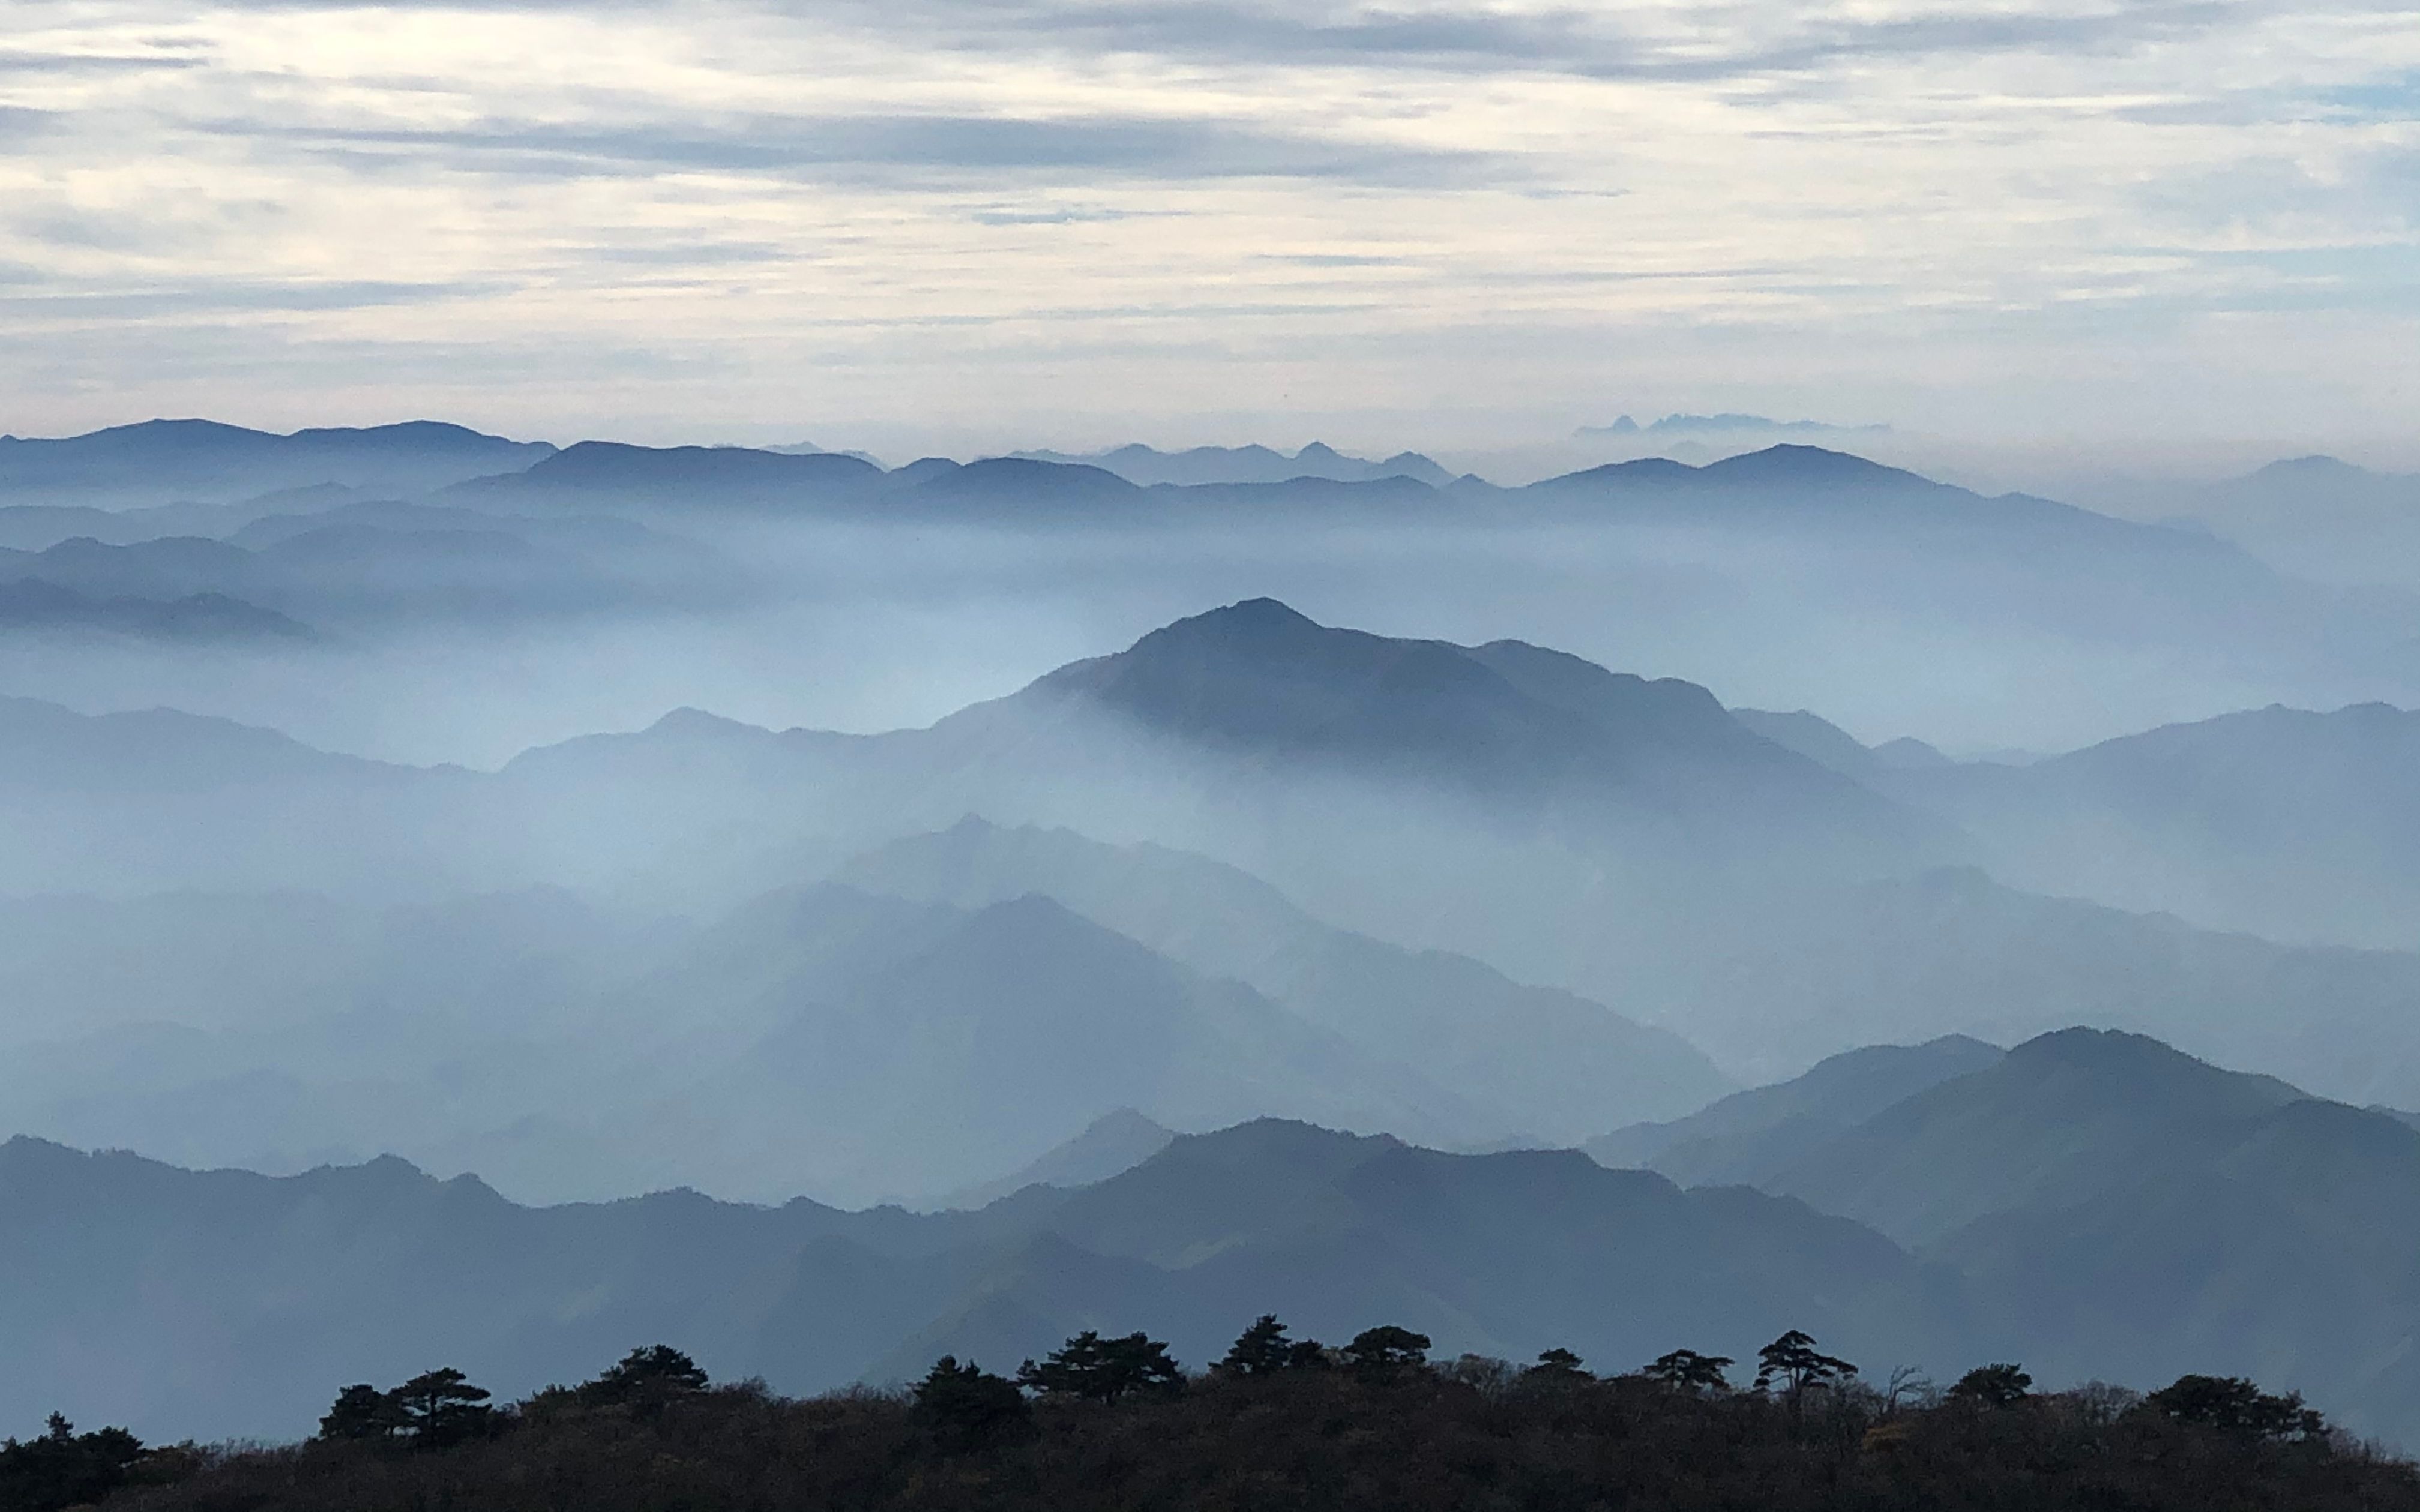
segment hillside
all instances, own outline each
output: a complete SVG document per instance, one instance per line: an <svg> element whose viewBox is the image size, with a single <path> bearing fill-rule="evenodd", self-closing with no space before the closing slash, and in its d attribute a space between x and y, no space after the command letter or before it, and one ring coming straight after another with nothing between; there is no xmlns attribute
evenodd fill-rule
<svg viewBox="0 0 2420 1512"><path fill-rule="evenodd" d="M2420 942L2420 713L2367 702L2323 713L2275 706L2147 731L2024 767L1966 766L1934 773L1907 773L1890 790L1949 817L1985 842L1993 870L2012 885L2081 895L2129 908L2171 911L2203 925L2291 938L2410 949Z"/></svg>
<svg viewBox="0 0 2420 1512"><path fill-rule="evenodd" d="M2275 1078L2222 1070L2141 1036L2078 1028L2044 1035L1846 1125L1799 1122L1795 1152L1777 1148L1752 1119L1652 1156L1716 1181L1748 1177L1758 1188L1864 1221L1966 1279L1986 1352L2016 1352L2059 1378L2122 1356L2143 1379L2191 1369L2271 1375L2332 1403L2366 1429L2403 1439L2420 1430L2420 1404L2406 1393L2419 1375L2420 1292L2402 1259L2420 1227L2420 1131L2389 1115L2312 1099ZM1792 1086L1743 1096L1731 1104L1805 1105L1860 1064L1845 1057ZM1920 1069L1906 1052L1896 1053L1902 1072Z"/></svg>
<svg viewBox="0 0 2420 1512"><path fill-rule="evenodd" d="M786 1400L748 1386L711 1387L614 1372L535 1397L428 1443L338 1442L197 1459L171 1449L133 1460L110 1512L196 1512L237 1505L274 1512L341 1506L359 1512L520 1510L536 1494L597 1512L754 1506L1111 1512L1144 1506L1180 1512L1275 1505L1403 1512L1488 1506L1757 1507L1771 1512L1822 1512L1915 1504L1943 1512L2257 1509L2261 1512L2406 1512L2420 1503L2414 1469L2297 1426L2272 1431L2217 1422L2207 1393L2140 1397L2112 1387L1987 1406L1969 1400L1887 1403L1871 1388L1700 1396L1632 1373L1602 1380L1576 1366L1528 1367L1476 1357L1370 1377L1351 1368L1290 1368L1261 1376L1225 1375L1106 1404L1059 1397L1023 1403L994 1375L969 1389L940 1381L923 1396Z"/></svg>
<svg viewBox="0 0 2420 1512"><path fill-rule="evenodd" d="M998 1359L1040 1353L1079 1328L1145 1319L1196 1364L1223 1348L1239 1322L1271 1307L1325 1335L1346 1336L1382 1317L1431 1332L1442 1348L1531 1355L1559 1340L1602 1360L1644 1360L1685 1339L1737 1352L1796 1323L1881 1358L1908 1358L1923 1335L1942 1336L1910 1262L1871 1231L1755 1194L1683 1194L1656 1176L1606 1171L1575 1155L1452 1156L1264 1121L1178 1142L1127 1173L1071 1196L1039 1189L971 1214L843 1213L807 1202L750 1209L678 1192L603 1205L523 1209L469 1179L440 1182L393 1160L285 1178L181 1171L125 1154L87 1155L21 1138L0 1149L0 1417L33 1422L56 1406L79 1420L122 1420L147 1435L296 1434L309 1426L329 1381L399 1379L442 1356L508 1393L583 1375L639 1337L678 1338L713 1370L804 1391L917 1373L939 1351ZM1598 1304L1609 1287L1631 1300L1611 1314Z"/></svg>
<svg viewBox="0 0 2420 1512"><path fill-rule="evenodd" d="M1569 1142L1601 1127L1615 1108L1652 1117L1698 1106L1727 1086L1712 1063L1676 1034L1645 1027L1568 992L1518 985L1478 961L1436 950L1414 951L1319 923L1267 885L1232 867L1156 845L1106 846L1067 831L999 827L971 817L943 832L903 840L849 862L837 875L851 886L970 907L1038 892L1203 972L1242 980L1315 1025L1380 1056L1410 1065L1488 1113L1499 1132Z"/></svg>
<svg viewBox="0 0 2420 1512"><path fill-rule="evenodd" d="M416 492L488 474L518 471L551 455L555 448L541 442L517 442L442 423L418 422L364 428L321 428L279 435L201 420L154 420L57 440L0 437L0 497L43 503L162 504L193 500L229 501L322 483Z"/></svg>
<svg viewBox="0 0 2420 1512"><path fill-rule="evenodd" d="M1613 1168L1652 1168L1685 1185L1761 1185L1807 1156L1807 1152L1908 1097L1994 1063L2004 1053L1995 1046L1954 1034L1914 1046L1870 1045L1828 1057L1788 1082L1735 1092L1677 1120L1636 1123L1591 1139L1584 1148L1592 1158Z"/></svg>

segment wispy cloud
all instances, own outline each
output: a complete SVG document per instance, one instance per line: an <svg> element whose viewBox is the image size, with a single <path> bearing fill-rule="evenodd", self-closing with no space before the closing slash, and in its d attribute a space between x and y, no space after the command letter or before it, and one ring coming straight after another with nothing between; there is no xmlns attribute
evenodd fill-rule
<svg viewBox="0 0 2420 1512"><path fill-rule="evenodd" d="M176 384L219 361L299 407L462 359L456 385L538 431L577 430L595 395L670 382L658 398L613 404L728 422L752 405L788 429L818 415L902 424L941 404L1007 430L1076 409L1401 415L1558 434L1610 407L1847 409L1916 423L2025 381L2030 409L2096 426L2163 423L2183 401L2138 376L2153 361L2197 383L2222 324L2292 312L2302 325L2228 361L2274 364L2276 407L2395 423L2420 358L2381 359L2411 309L2397 258L2420 258L2420 16L2407 0L1639 0L1618 8L1518 0L1366 5L1319 0L16 0L0 11L0 244L16 337L0 344L0 392L85 422L209 404Z"/></svg>
<svg viewBox="0 0 2420 1512"><path fill-rule="evenodd" d="M1266 130L1233 120L1103 116L1051 120L970 116L765 116L710 124L694 121L582 126L489 121L457 127L405 128L290 124L255 119L194 122L205 131L357 155L368 149L469 171L574 176L709 172L861 180L901 173L939 175L952 181L983 183L1003 174L1172 181L1246 177L1342 179L1385 185L1512 181L1525 175L1518 159L1481 152L1427 149Z"/></svg>

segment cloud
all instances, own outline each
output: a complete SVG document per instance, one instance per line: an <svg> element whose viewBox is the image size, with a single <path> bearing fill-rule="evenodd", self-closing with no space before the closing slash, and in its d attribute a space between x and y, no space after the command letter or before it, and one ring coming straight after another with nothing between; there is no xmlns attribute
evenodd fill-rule
<svg viewBox="0 0 2420 1512"><path fill-rule="evenodd" d="M62 52L0 48L0 77L119 73L181 69L203 67L206 61L198 57L139 54Z"/></svg>
<svg viewBox="0 0 2420 1512"><path fill-rule="evenodd" d="M23 141L48 131L56 121L54 113L37 109L0 105L0 141Z"/></svg>
<svg viewBox="0 0 2420 1512"><path fill-rule="evenodd" d="M1331 179L1389 184L1502 182L1524 177L1520 163L1491 153L1414 147L1281 131L1230 120L1094 116L1058 119L898 115L894 116L760 116L707 126L693 122L561 127L503 120L458 128L356 127L237 119L195 123L209 131L349 154L389 151L419 162L521 175L586 177L693 172L770 174L798 178L862 178L893 172L928 173L976 183L992 175L1192 180L1257 177Z"/></svg>
<svg viewBox="0 0 2420 1512"><path fill-rule="evenodd" d="M720 424L762 384L768 404L908 424L937 405L969 416L1162 406L1172 415L1423 407L1450 422L1467 393L1560 434L1615 393L1690 409L1827 407L1845 382L1861 410L1919 418L1989 387L2003 409L2015 374L2120 371L2163 342L2200 362L2193 328L2293 301L2314 343L2393 349L2373 312L2409 302L2394 259L2413 238L2420 36L2397 0L1639 0L1619 7L1535 0L17 0L0 12L0 257L18 269L11 315L76 338L1 343L0 387L104 395L216 358L316 403L339 353L377 353L348 384L439 371L428 352L535 354L461 367L462 392L559 398L574 429L582 393L628 385L622 413L655 413L663 375L726 374L732 389L668 389L661 408L702 407ZM2384 414L2420 379L2420 356L2327 363L2303 352L2289 367L2329 376L2331 409ZM2136 386L2076 422L2196 411L2190 397ZM2041 411L2087 391L2043 381Z"/></svg>
<svg viewBox="0 0 2420 1512"><path fill-rule="evenodd" d="M435 283L397 283L372 281L304 281L282 282L194 281L138 291L61 288L54 279L48 287L30 292L0 294L0 305L25 318L43 316L79 320L101 318L147 318L163 315L187 316L241 312L327 312L428 303L442 300L480 297L507 291L509 286L491 282Z"/></svg>

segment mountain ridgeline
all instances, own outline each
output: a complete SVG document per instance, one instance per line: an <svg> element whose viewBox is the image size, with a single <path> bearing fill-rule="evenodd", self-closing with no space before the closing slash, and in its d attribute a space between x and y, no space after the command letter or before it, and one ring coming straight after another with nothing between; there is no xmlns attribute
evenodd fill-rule
<svg viewBox="0 0 2420 1512"><path fill-rule="evenodd" d="M861 1436L915 1485L1053 1494L1061 1456L1276 1409L1205 1367L1266 1314L1337 1348L1286 1391L1357 1435L1468 1434L1445 1481L1631 1433L1722 1445L1764 1490L1821 1473L1878 1504L1960 1504L1906 1467L2006 1453L2014 1489L2091 1462L2109 1473L2073 1504L2164 1504L2116 1489L2145 1454L2273 1475L2379 1464L2314 1423L2420 1444L2420 1208L2418 598L2383 578L2304 579L2279 543L2277 489L2370 490L2314 517L2344 541L2389 539L2395 485L2304 466L2242 488L2235 533L1957 487L1843 453L1791 443L1693 465L1649 455L1503 487L1417 453L1139 448L882 463L821 449L523 442L439 424L273 434L178 421L0 447L0 1424L5 1477L123 1472L118 1497L383 1505L458 1468L678 1430L596 1382L634 1346L665 1341L732 1389L680 1398L723 1430ZM1708 1362L1807 1335L1799 1372L1860 1363L1834 1427L1809 1434L1806 1396L1716 1390ZM301 1438L350 1388L351 1446L148 1458L91 1423L159 1439ZM1053 1391L1087 1335L1169 1396L1078 1408ZM906 1397L841 1393L917 1383L990 1406L1032 1436L975 1446ZM411 1445L448 1411L468 1429L444 1457Z"/></svg>
<svg viewBox="0 0 2420 1512"><path fill-rule="evenodd" d="M1346 1338L1386 1320L1429 1336L1442 1353L1527 1359L1563 1347L1597 1361L1645 1363L1682 1347L1745 1359L1762 1339L1803 1327L1880 1379L1904 1365L1945 1380L1975 1359L2022 1360L2045 1383L2160 1382L2195 1373L2280 1381L2353 1429L2404 1439L2420 1427L2419 1302L2406 1267L2420 1134L2397 1118L2311 1099L2273 1079L2218 1070L2141 1037L2070 1029L1999 1053L1966 1042L1855 1053L1789 1086L1716 1104L1666 1155L1720 1168L1712 1184L1683 1186L1651 1170L1609 1168L1572 1149L1455 1154L1275 1119L1125 1146L1134 1165L1082 1185L1027 1184L969 1211L734 1206L682 1191L603 1204L525 1208L469 1177L442 1181L392 1159L284 1177L179 1170L125 1153L88 1154L23 1137L0 1149L9 1404L19 1417L55 1408L158 1433L293 1435L310 1421L330 1381L403 1379L441 1359L517 1395L590 1370L633 1337L680 1338L710 1370L799 1392L915 1379L935 1358L1037 1359L1071 1334L1144 1324L1195 1366L1217 1358L1241 1319L1272 1309L1316 1337ZM70 1349L82 1364L70 1379L39 1367ZM1100 1132L1063 1159L1103 1161Z"/></svg>

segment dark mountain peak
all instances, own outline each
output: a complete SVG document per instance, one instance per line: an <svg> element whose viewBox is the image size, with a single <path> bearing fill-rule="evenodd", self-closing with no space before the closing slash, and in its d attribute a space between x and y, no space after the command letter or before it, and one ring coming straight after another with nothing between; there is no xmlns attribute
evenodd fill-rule
<svg viewBox="0 0 2420 1512"><path fill-rule="evenodd" d="M908 463L893 471L889 476L894 484L910 486L918 486L962 470L963 465L951 458L942 456L925 456Z"/></svg>
<svg viewBox="0 0 2420 1512"><path fill-rule="evenodd" d="M2129 1072L2148 1067L2211 1067L2151 1037L2127 1031L2078 1026L2045 1033L2012 1047L2007 1054L2011 1066L2055 1063Z"/></svg>
<svg viewBox="0 0 2420 1512"><path fill-rule="evenodd" d="M1708 482L1758 485L1779 484L1833 487L1842 486L1943 487L1910 471L1880 464L1855 455L1800 443L1783 443L1712 462L1698 471Z"/></svg>
<svg viewBox="0 0 2420 1512"><path fill-rule="evenodd" d="M1273 1192L1278 1184L1324 1184L1361 1163L1403 1144L1391 1134L1360 1135L1289 1118L1263 1117L1200 1134L1178 1134L1156 1154L1084 1194L1080 1202L1114 1208L1137 1192L1158 1196L1202 1192L1209 1183L1242 1199L1258 1186Z"/></svg>
<svg viewBox="0 0 2420 1512"><path fill-rule="evenodd" d="M1555 491L1593 486L1670 487L1686 486L1698 479L1700 470L1675 459L1657 456L1611 463L1532 484L1531 488Z"/></svg>
<svg viewBox="0 0 2420 1512"><path fill-rule="evenodd" d="M2232 1119L2258 1115L2305 1097L2299 1089L2274 1077L2223 1070L2144 1034L2078 1026L2044 1033L2015 1046L1988 1067L1900 1103L1875 1121L1914 1127L1943 1119L1965 1125L1971 1134L1976 1117L2002 1120L2006 1132L2031 1139L2049 1138L2055 1126L2104 1117L2135 1123L2155 1119L2182 1120Z"/></svg>
<svg viewBox="0 0 2420 1512"><path fill-rule="evenodd" d="M337 1182L375 1189L397 1190L436 1184L436 1179L408 1159L392 1153L381 1153L367 1160L349 1165L324 1164L302 1174L304 1179L323 1182Z"/></svg>
<svg viewBox="0 0 2420 1512"><path fill-rule="evenodd" d="M1064 667L1033 685L1043 694L1080 697L1166 733L1264 755L1321 751L1397 764L1427 764L1449 753L1529 765L1548 753L1541 744L1568 745L1575 720L1533 703L1460 648L1440 641L1398 640L1320 625L1275 600L1263 597L1181 620L1145 636L1125 652Z"/></svg>
<svg viewBox="0 0 2420 1512"><path fill-rule="evenodd" d="M1512 640L1500 640L1470 649L1471 657L1504 677L1526 695L1592 720L1615 720L1637 726L1641 716L1651 712L1659 733L1673 733L1673 726L1693 727L1695 733L1714 740L1730 740L1734 721L1711 692L1703 687L1676 678L1649 679L1637 674L1615 671L1575 655Z"/></svg>
<svg viewBox="0 0 2420 1512"><path fill-rule="evenodd" d="M14 1171L54 1166L88 1158L84 1152L60 1143L37 1136L20 1134L0 1142L0 1177Z"/></svg>
<svg viewBox="0 0 2420 1512"><path fill-rule="evenodd" d="M1047 461L1020 455L982 458L951 471L938 472L910 490L918 498L970 504L994 502L1038 503L1060 502L1086 503L1132 497L1141 492L1136 484L1106 469L1080 462Z"/></svg>
<svg viewBox="0 0 2420 1512"><path fill-rule="evenodd" d="M1649 681L1518 641L1474 647L1323 625L1274 599L1249 599L1149 632L1126 651L1062 667L1010 699L951 717L966 729L1032 714L1055 723L1070 713L1100 712L1153 734L1244 759L1260 767L1290 761L1328 761L1390 780L1416 782L1525 813L1565 802L1617 807L1652 801L1673 816L1684 812L1741 825L1745 805L1825 844L1881 845L1892 853L1936 842L1901 810L1812 762L1749 733L1704 688L1678 680Z"/></svg>
<svg viewBox="0 0 2420 1512"><path fill-rule="evenodd" d="M1964 1035L1947 1035L1915 1045L1872 1045L1828 1057L1794 1079L1731 1094L1680 1120L1633 1125L1589 1142L1587 1152L1600 1163L1619 1167L1643 1165L1690 1184L1756 1183L1803 1155L1811 1142L1852 1127L1901 1101L1996 1063L2004 1053L1997 1047Z"/></svg>
<svg viewBox="0 0 2420 1512"><path fill-rule="evenodd" d="M654 448L620 442L584 440L552 454L511 480L534 486L620 490L697 487L754 490L861 483L879 477L882 471L868 462L842 454L788 455L738 447L685 446Z"/></svg>
<svg viewBox="0 0 2420 1512"><path fill-rule="evenodd" d="M163 418L116 425L59 440L70 442L114 440L177 448L263 442L277 440L271 433L199 418Z"/></svg>
<svg viewBox="0 0 2420 1512"><path fill-rule="evenodd" d="M1194 640L1281 647L1325 634L1329 629L1274 597L1259 596L1178 620L1145 637L1138 647L1157 638L1170 644Z"/></svg>
<svg viewBox="0 0 2420 1512"><path fill-rule="evenodd" d="M1324 464L1344 460L1342 455L1325 443L1315 440L1301 447L1293 460L1299 462L1311 461Z"/></svg>
<svg viewBox="0 0 2420 1512"><path fill-rule="evenodd" d="M349 446L387 446L404 449L437 446L457 447L507 447L552 452L557 449L550 443L515 441L453 423L429 420L414 420L367 426L316 427L299 430L285 439L298 442L339 444Z"/></svg>

